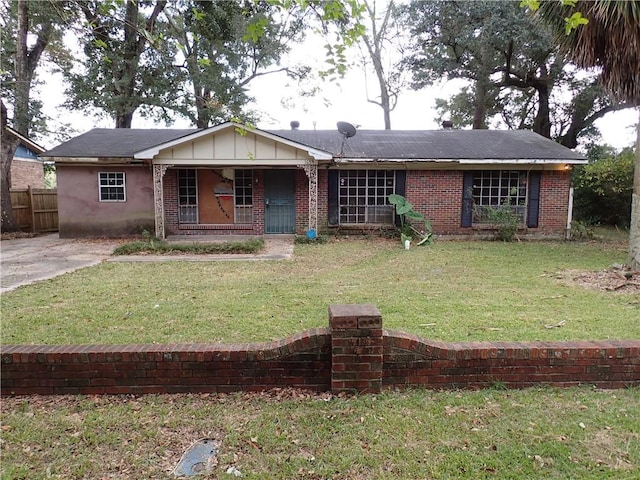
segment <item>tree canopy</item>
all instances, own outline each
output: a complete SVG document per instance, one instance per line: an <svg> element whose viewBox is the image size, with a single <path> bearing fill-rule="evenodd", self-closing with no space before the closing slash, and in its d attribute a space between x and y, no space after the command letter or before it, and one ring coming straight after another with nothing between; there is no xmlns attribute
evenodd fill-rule
<svg viewBox="0 0 640 480"><path fill-rule="evenodd" d="M413 73L413 88L420 89L442 79L464 79L469 82L459 93L447 99L437 99L436 106L442 118L447 117L457 126L470 125L474 128L505 127L514 129L529 128L570 148L576 148L580 136L598 135L593 123L610 111L630 107L628 103L615 102L598 84L597 75L579 71L569 62L566 54L558 48L552 29L535 17L524 14L517 2L428 2L412 1L405 10L406 24L410 27L414 41L413 52L404 62Z"/></svg>

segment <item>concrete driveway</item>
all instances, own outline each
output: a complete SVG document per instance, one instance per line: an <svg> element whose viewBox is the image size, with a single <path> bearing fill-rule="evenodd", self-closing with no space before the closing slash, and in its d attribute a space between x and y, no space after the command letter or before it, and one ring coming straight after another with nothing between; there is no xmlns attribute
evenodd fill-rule
<svg viewBox="0 0 640 480"><path fill-rule="evenodd" d="M265 250L256 254L229 254L160 256L156 255L131 255L116 257L110 256L114 249L128 240L120 239L60 239L58 233L30 238L4 240L0 241L0 294L21 286L56 277L65 273L98 264L104 261L127 262L190 261L195 262L212 261L255 260L285 260L293 257L293 235L265 236ZM217 238L192 236L194 237L177 237L168 240L180 243L197 243L207 241L234 241L247 239L246 237L236 238L230 236Z"/></svg>
<svg viewBox="0 0 640 480"><path fill-rule="evenodd" d="M82 268L95 265L107 259L111 254L114 248L123 241L111 240L94 240L60 239L58 233L28 238L5 240L0 241L0 294L21 286L48 279Z"/></svg>

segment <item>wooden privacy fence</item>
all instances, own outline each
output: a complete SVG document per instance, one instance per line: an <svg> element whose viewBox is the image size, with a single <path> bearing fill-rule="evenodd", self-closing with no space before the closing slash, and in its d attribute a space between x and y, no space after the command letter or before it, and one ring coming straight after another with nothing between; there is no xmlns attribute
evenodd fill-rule
<svg viewBox="0 0 640 480"><path fill-rule="evenodd" d="M37 189L28 187L27 189L10 189L12 207L15 218L18 225L22 230L30 231L34 233L58 231L57 189Z"/></svg>

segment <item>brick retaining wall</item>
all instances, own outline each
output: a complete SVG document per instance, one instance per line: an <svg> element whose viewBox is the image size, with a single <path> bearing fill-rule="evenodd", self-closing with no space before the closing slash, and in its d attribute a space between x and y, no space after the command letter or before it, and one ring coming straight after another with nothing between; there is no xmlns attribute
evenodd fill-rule
<svg viewBox="0 0 640 480"><path fill-rule="evenodd" d="M448 343L428 341L405 333L385 331L383 387L409 387L419 385L431 388L481 388L499 384L508 388L521 388L539 385L572 386L583 384L593 385L602 388L621 388L640 385L640 340L555 342L489 342Z"/></svg>
<svg viewBox="0 0 640 480"><path fill-rule="evenodd" d="M377 393L384 388L426 387L435 389L488 387L498 384L511 388L545 385L565 386L587 384L603 388L620 388L640 385L640 340L559 342L499 342L447 343L427 340L401 332L382 330L382 317L374 305L334 305L329 308L330 327L309 330L276 342L254 344L218 345L214 344L53 346L21 345L0 347L2 366L0 389L1 395L54 394L125 394L203 392L259 391L280 387L292 387L318 391Z"/></svg>

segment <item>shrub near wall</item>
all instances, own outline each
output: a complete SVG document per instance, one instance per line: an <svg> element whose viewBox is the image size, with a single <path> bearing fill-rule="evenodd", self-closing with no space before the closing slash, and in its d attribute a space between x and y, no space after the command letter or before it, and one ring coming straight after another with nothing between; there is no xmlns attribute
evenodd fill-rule
<svg viewBox="0 0 640 480"><path fill-rule="evenodd" d="M376 393L385 388L425 387L435 389L490 387L499 384L511 389L539 385L566 386L588 384L603 388L621 388L640 385L640 340L518 343L514 342L447 343L430 341L411 335L382 329L382 317L374 305L334 305L329 307L330 328L313 329L276 342L256 344L222 345L198 344L104 346L2 346L0 350L2 364L1 395L60 394L134 394L157 393L258 391L281 387L291 387L319 391Z"/></svg>

